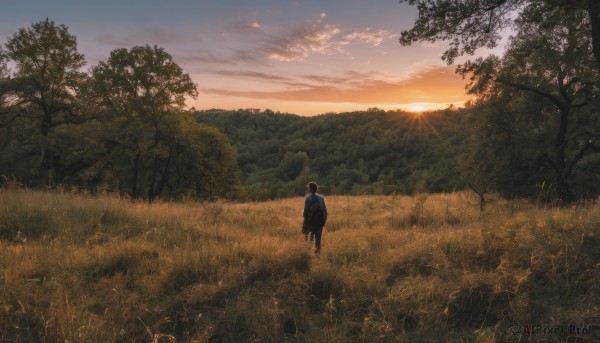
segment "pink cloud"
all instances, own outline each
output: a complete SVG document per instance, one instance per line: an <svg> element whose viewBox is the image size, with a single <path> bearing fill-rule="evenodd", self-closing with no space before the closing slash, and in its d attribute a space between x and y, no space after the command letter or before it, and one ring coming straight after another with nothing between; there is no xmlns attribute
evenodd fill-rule
<svg viewBox="0 0 600 343"><path fill-rule="evenodd" d="M357 41L373 45L377 45L381 44L385 40L390 39L395 37L392 31L386 30L379 30L368 28L360 30L344 35L344 39L348 41Z"/></svg>
<svg viewBox="0 0 600 343"><path fill-rule="evenodd" d="M218 75L230 77L255 79L269 82L274 81L289 81L292 79L287 77L277 75L258 72L252 71L242 71L236 70L238 71L222 70L211 71L211 73Z"/></svg>
<svg viewBox="0 0 600 343"><path fill-rule="evenodd" d="M338 25L333 25L318 23L310 26L297 29L287 36L277 38L266 44L263 50L267 57L280 61L301 61L313 54L327 54L335 50L339 49L340 43L333 39L341 31Z"/></svg>

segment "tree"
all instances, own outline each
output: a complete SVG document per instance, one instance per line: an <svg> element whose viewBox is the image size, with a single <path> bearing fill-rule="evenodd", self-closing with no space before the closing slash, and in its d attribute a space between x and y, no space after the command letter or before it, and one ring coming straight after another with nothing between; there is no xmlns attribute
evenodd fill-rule
<svg viewBox="0 0 600 343"><path fill-rule="evenodd" d="M486 195L492 190L494 164L490 162L488 155L485 149L472 149L471 153L460 157L458 162L462 176L466 183L468 188L476 194L478 198L480 211L484 211L484 206L486 202Z"/></svg>
<svg viewBox="0 0 600 343"><path fill-rule="evenodd" d="M185 107L186 96L194 98L198 95L195 83L189 77L163 48L147 46L136 46L128 50L124 48L113 50L106 62L101 62L92 69L95 82L95 89L101 96L103 105L119 116L136 115L145 116L149 119L160 115L160 112L180 110Z"/></svg>
<svg viewBox="0 0 600 343"><path fill-rule="evenodd" d="M18 118L28 118L38 121L41 147L40 165L48 172L48 183L53 183L55 164L58 160L58 152L49 147L48 136L52 129L61 125L79 123L81 119L77 104L77 94L86 77L80 70L85 64L84 56L77 51L77 42L75 37L69 33L67 27L46 19L27 28L21 28L7 41L4 56L15 68L14 72L9 74L5 66L0 68L4 76L0 81L0 95L2 99L2 107L8 110L7 118L1 124L7 126Z"/></svg>
<svg viewBox="0 0 600 343"><path fill-rule="evenodd" d="M591 67L595 61L591 53L591 42L588 30L581 30L588 25L588 18L582 11L552 7L545 4L532 4L522 10L521 16L516 22L517 34L513 37L503 58L493 56L460 65L458 70L464 75L472 75L468 93L478 95L478 104L495 103L500 110L491 110L495 114L486 121L489 128L503 122L502 131L517 134L517 129L528 134L531 145L537 139L544 143L528 158L553 171L553 180L539 180L552 186L554 198L570 202L574 197L569 181L576 166L591 153L600 152L600 147L594 143L600 132L593 118L596 109L591 104L591 100L597 96L598 89L594 81L598 79L598 69ZM524 120L500 121L491 118L508 114L514 116L523 110L528 123ZM485 139L489 144L493 136L488 133ZM515 122L518 126L516 130L512 127ZM516 140L514 134L509 140Z"/></svg>
<svg viewBox="0 0 600 343"><path fill-rule="evenodd" d="M0 46L0 79L4 79L8 77L8 68L6 64L6 57L2 48Z"/></svg>
<svg viewBox="0 0 600 343"><path fill-rule="evenodd" d="M501 36L501 31L513 23L515 12L522 14L524 8L533 5L549 12L557 9L568 10L578 10L587 15L585 30L591 38L597 68L600 68L600 1L594 0L399 0L417 6L419 14L412 28L401 33L400 43L407 45L420 41L451 40L449 49L444 53L443 57L450 65L455 58L466 53L472 55L477 48L484 47L495 47Z"/></svg>
<svg viewBox="0 0 600 343"><path fill-rule="evenodd" d="M165 144L165 124L177 117L176 113L184 108L186 96L196 97L197 93L196 86L165 50L156 46L136 46L128 50L124 48L113 50L106 62L101 62L92 69L95 91L106 114L106 119L111 121L116 134L109 143L118 145L133 163L130 175L131 195L137 197L141 169L152 169L145 196L152 198L158 197L161 174L168 170L169 162L169 144ZM149 157L151 162L143 161Z"/></svg>
<svg viewBox="0 0 600 343"><path fill-rule="evenodd" d="M294 180L298 176L300 175L305 168L309 160L309 158L306 152L299 151L294 153L288 151L284 155L282 159L277 168L277 176L282 179L286 181Z"/></svg>
<svg viewBox="0 0 600 343"><path fill-rule="evenodd" d="M112 50L109 59L93 67L93 88L100 99L100 104L104 112L102 119L108 129L104 133L102 140L106 147L113 152L108 158L111 164L119 169L120 189L127 187L131 196L147 198L153 200L161 196L166 189L171 189L171 194L181 193L191 188L194 194L202 194L209 197L220 196L239 184L233 153L228 151L228 141L216 133L195 123L192 114L185 110L186 97L196 98L197 94L196 86L163 48L146 46ZM223 187L222 178L230 178L228 187ZM221 168L229 168L228 172Z"/></svg>
<svg viewBox="0 0 600 343"><path fill-rule="evenodd" d="M6 56L3 51L0 45L0 129L7 126L9 124L8 111L10 100L10 95L8 90L6 87L7 81L9 76L8 67L6 63Z"/></svg>
<svg viewBox="0 0 600 343"><path fill-rule="evenodd" d="M172 191L178 193L190 193L196 197L213 199L217 197L236 198L244 195L244 190L241 184L239 168L236 161L235 153L226 135L216 128L196 123L190 114L175 139L177 145L174 149L171 182Z"/></svg>

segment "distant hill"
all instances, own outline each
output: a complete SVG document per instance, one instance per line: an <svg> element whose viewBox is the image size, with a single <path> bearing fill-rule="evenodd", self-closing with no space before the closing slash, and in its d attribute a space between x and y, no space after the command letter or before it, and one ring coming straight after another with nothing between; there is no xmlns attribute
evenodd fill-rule
<svg viewBox="0 0 600 343"><path fill-rule="evenodd" d="M447 192L465 187L458 172L456 159L465 149L467 113L463 110L444 110L420 114L398 111L385 111L374 109L368 111L337 114L330 114L308 117L248 109L235 111L211 110L196 112L197 121L220 128L229 138L237 153L237 158L246 185L252 198L263 199L304 194L307 181L316 180L327 194L389 194L393 192L411 194L418 192Z"/></svg>

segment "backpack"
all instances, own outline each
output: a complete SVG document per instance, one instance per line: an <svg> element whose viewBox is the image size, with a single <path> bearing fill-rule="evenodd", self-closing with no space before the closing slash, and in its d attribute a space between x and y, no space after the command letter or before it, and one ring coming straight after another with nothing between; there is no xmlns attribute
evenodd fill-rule
<svg viewBox="0 0 600 343"><path fill-rule="evenodd" d="M307 216L303 225L303 229L310 231L313 229L318 229L322 227L325 223L324 218L323 211L320 205L320 202L317 196L310 196L312 203L308 207L307 212Z"/></svg>

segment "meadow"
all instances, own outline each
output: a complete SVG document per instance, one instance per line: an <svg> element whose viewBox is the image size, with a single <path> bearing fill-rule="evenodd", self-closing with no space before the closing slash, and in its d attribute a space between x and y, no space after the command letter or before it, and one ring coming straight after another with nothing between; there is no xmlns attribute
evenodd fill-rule
<svg viewBox="0 0 600 343"><path fill-rule="evenodd" d="M589 202L561 208L543 206L523 200L496 199L481 213L468 193L404 196L326 196L330 217L323 235L323 250L317 258L300 234L302 197L251 203L215 202L138 202L109 195L89 196L61 191L36 191L13 187L0 189L0 341L9 342L476 342L600 342L600 204Z"/></svg>

